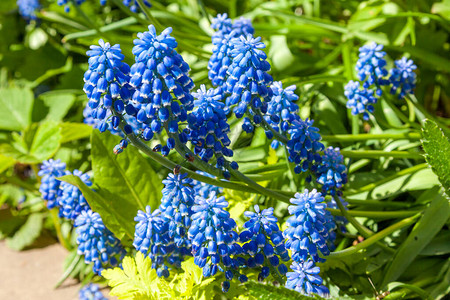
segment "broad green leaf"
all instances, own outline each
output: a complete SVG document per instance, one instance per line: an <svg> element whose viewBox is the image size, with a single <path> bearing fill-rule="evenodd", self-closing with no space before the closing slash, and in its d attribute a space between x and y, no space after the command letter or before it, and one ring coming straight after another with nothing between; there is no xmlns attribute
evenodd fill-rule
<svg viewBox="0 0 450 300"><path fill-rule="evenodd" d="M35 213L30 215L24 225L20 227L20 228L11 238L7 238L7 244L11 249L19 251L32 244L39 236L41 232L44 217L43 214Z"/></svg>
<svg viewBox="0 0 450 300"><path fill-rule="evenodd" d="M15 160L13 158L5 156L1 154L0 155L0 173L4 172L7 169L15 164Z"/></svg>
<svg viewBox="0 0 450 300"><path fill-rule="evenodd" d="M126 234L129 239L133 239L134 233L134 223L133 218L124 216L122 205L121 207L120 199L110 192L102 190L101 188L94 191L87 186L78 176L70 175L66 175L58 179L60 180L69 183L79 188L83 195L86 199L93 211L99 213L106 227L118 238L122 240ZM135 214L137 214L137 206L136 208Z"/></svg>
<svg viewBox="0 0 450 300"><path fill-rule="evenodd" d="M294 55L293 55L288 46L286 36L282 35L272 35L271 40L269 54L272 60L273 66L276 70L284 70L290 67L294 63L295 59Z"/></svg>
<svg viewBox="0 0 450 300"><path fill-rule="evenodd" d="M53 156L60 146L61 135L59 125L52 121L47 121L37 126L37 124L25 131L22 135L14 134L12 136L12 140L10 144L4 144L0 145L0 153L6 156L13 158L22 163L39 163Z"/></svg>
<svg viewBox="0 0 450 300"><path fill-rule="evenodd" d="M450 217L450 203L443 195L437 194L419 221L415 226L407 238L398 249L391 264L389 266L384 277L383 286L392 281L395 281L406 269L409 265L441 229Z"/></svg>
<svg viewBox="0 0 450 300"><path fill-rule="evenodd" d="M34 109L33 118L34 120L38 121L43 118L50 120L57 121L61 121L65 116L75 101L75 95L68 93L45 93L40 95L36 102ZM39 107L36 107L39 102ZM37 113L36 110L41 110ZM38 114L38 116L35 115Z"/></svg>
<svg viewBox="0 0 450 300"><path fill-rule="evenodd" d="M447 137L443 133L436 123L430 120L426 120L424 124L422 145L425 152L426 153L425 158L427 162L431 167L433 171L438 177L447 195L450 196L450 143Z"/></svg>
<svg viewBox="0 0 450 300"><path fill-rule="evenodd" d="M65 122L60 124L61 130L62 139L61 140L61 144L76 140L90 137L91 133L94 129L92 127L86 124L82 123L77 123Z"/></svg>
<svg viewBox="0 0 450 300"><path fill-rule="evenodd" d="M154 210L158 207L161 197L161 191L163 187L160 178L137 149L130 145L119 155L114 154L113 150L114 146L120 142L121 138L108 133L101 133L96 130L92 132L91 140L92 148L91 150L93 171L96 176L96 183L102 188L115 195L119 199L122 214L132 219L137 213L136 207L143 211L148 204Z"/></svg>
<svg viewBox="0 0 450 300"><path fill-rule="evenodd" d="M443 0L442 2L438 2L434 3L431 9L431 11L432 13L441 15L444 18L448 20L450 20L450 0Z"/></svg>
<svg viewBox="0 0 450 300"><path fill-rule="evenodd" d="M450 254L450 230L441 230L433 239L420 253L420 255L443 255Z"/></svg>
<svg viewBox="0 0 450 300"><path fill-rule="evenodd" d="M31 114L34 100L33 96L32 91L26 88L21 89L13 87L15 88L10 88L0 89L0 130L12 130L19 131L25 128L30 125L31 119Z"/></svg>

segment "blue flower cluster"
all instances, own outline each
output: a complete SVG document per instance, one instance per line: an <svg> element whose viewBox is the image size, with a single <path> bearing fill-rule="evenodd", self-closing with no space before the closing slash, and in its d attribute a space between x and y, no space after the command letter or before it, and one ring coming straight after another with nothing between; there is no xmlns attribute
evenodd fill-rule
<svg viewBox="0 0 450 300"><path fill-rule="evenodd" d="M247 266L251 268L262 267L258 277L261 282L270 275L271 271L276 273L275 276L285 275L287 271L286 265L280 264L280 260L287 262L290 258L284 244L284 238L278 226L277 219L273 214L273 208L265 209L261 211L258 205L254 205L255 212L247 211L243 215L250 219L243 225L246 229L239 234L239 242L243 243L242 247L245 253L250 256L247 261Z"/></svg>
<svg viewBox="0 0 450 300"><path fill-rule="evenodd" d="M64 10L66 13L70 12L70 4L76 5L79 6L83 4L86 0L57 0L57 4L60 6L64 6ZM139 12L140 7L138 2L135 0L124 0L121 2L133 12L135 13ZM150 2L147 0L143 0L144 5L148 7L152 6ZM107 0L99 0L99 2L102 6L106 5Z"/></svg>
<svg viewBox="0 0 450 300"><path fill-rule="evenodd" d="M325 194L329 193L332 195L341 195L342 193L340 190L345 183L347 183L347 173L346 166L342 163L344 163L344 159L341 153L339 148L328 147L324 152L321 163L317 168L316 173L317 178L317 182L322 185L322 193Z"/></svg>
<svg viewBox="0 0 450 300"><path fill-rule="evenodd" d="M58 198L58 204L60 208L60 216L70 220L75 220L78 215L80 215L82 211L86 211L90 209L90 208L85 198L81 192L78 188L66 182L62 182L60 186L61 194ZM87 186L91 186L92 183L88 174L85 174L78 170L74 170L73 175L78 176Z"/></svg>
<svg viewBox="0 0 450 300"><path fill-rule="evenodd" d="M108 265L114 266L118 265L118 259L121 260L126 253L120 242L105 226L99 214L90 210L83 211L75 220L74 226L76 227L78 249L77 252L80 255L84 255L86 264L93 263L93 270L95 273L100 275L104 267Z"/></svg>
<svg viewBox="0 0 450 300"><path fill-rule="evenodd" d="M238 239L238 234L234 230L236 227L236 223L225 209L229 205L224 196L218 197L213 193L209 198L204 198L196 195L194 206L192 208L193 213L191 227L189 228L188 235L192 242L192 253L195 257L194 261L196 265L203 269L203 275L206 277L215 275L219 270L225 272L226 281L222 282L222 289L225 293L230 287L229 280L232 280L234 276L245 281L245 278L239 274L238 267L245 264L245 260L231 257L242 253L242 247L237 243Z"/></svg>
<svg viewBox="0 0 450 300"><path fill-rule="evenodd" d="M41 184L39 190L43 199L46 201L48 209L51 209L58 206L58 198L61 194L60 186L62 181L57 180L56 177L67 175L69 171L66 171L66 164L58 160L49 159L48 161L44 161L39 172L38 171L38 176L41 176Z"/></svg>
<svg viewBox="0 0 450 300"><path fill-rule="evenodd" d="M17 0L17 4L19 11L19 13L22 17L24 19L29 22L29 21L38 19L36 15L36 11L38 11L41 7L39 0Z"/></svg>
<svg viewBox="0 0 450 300"><path fill-rule="evenodd" d="M314 121L307 119L304 121L298 118L292 122L288 132L290 136L286 146L289 154L288 160L296 165L294 169L295 173L299 174L308 170L315 171L318 165L321 161L321 156L319 152L324 150L324 145L320 142L321 138L318 128L312 126Z"/></svg>
<svg viewBox="0 0 450 300"><path fill-rule="evenodd" d="M362 46L359 50L359 58L356 65L356 69L358 73L359 80L363 82L363 87L368 88L374 84L377 88L377 95L380 96L382 92L379 87L389 83L384 78L388 73L385 67L386 65L386 61L384 58L387 52L382 51L384 45L379 45L374 42L370 43L370 44Z"/></svg>
<svg viewBox="0 0 450 300"><path fill-rule="evenodd" d="M416 75L414 71L417 67L411 59L408 60L405 56L402 59L395 61L396 68L390 69L390 74L389 81L392 86L390 93L395 94L399 89L398 98L400 99L404 98L408 94L413 94L415 86L416 80Z"/></svg>
<svg viewBox="0 0 450 300"><path fill-rule="evenodd" d="M194 108L194 100L190 90L195 86L189 75L189 66L176 51L177 41L170 35L172 28L165 29L161 34L157 36L154 26L150 25L147 32L137 34L138 38L134 40L133 52L136 62L131 68L131 78L129 82L134 89L132 99L134 103L138 103L140 107L134 111L127 111L127 114L135 115L139 123L143 123L145 128L142 135L145 140L151 140L154 133L160 133L164 127L170 136L166 146L161 150L166 153L175 146L174 134L179 134L179 138L182 143L187 143L187 134L183 132L179 133L178 124L187 120L187 113Z"/></svg>
<svg viewBox="0 0 450 300"><path fill-rule="evenodd" d="M93 284L92 283L85 285L79 292L79 300L109 300L101 293L100 288L97 284Z"/></svg>
<svg viewBox="0 0 450 300"><path fill-rule="evenodd" d="M223 192L223 188L209 184L199 181L194 180L192 183L193 183L193 188L195 196L196 195L198 195L204 198L209 198L212 193L215 193L215 195L221 195ZM197 171L198 174L212 178L214 178L214 176L202 171Z"/></svg>
<svg viewBox="0 0 450 300"><path fill-rule="evenodd" d="M369 118L369 113L373 113L374 109L374 105L376 104L378 99L374 95L373 90L366 88L360 88L360 83L356 81L350 81L345 87L345 91L344 93L348 100L346 105L351 111L352 115L363 114L363 119L367 121Z"/></svg>
<svg viewBox="0 0 450 300"><path fill-rule="evenodd" d="M224 156L229 157L233 156L233 151L228 147L231 142L228 136L230 128L227 122L226 114L224 110L225 104L221 101L223 96L219 88L206 90L206 86L202 85L197 93L193 93L195 99L194 102L195 108L188 116L188 126L186 131L189 140L194 147L194 153L200 157L203 161L208 162L215 155L217 159L217 167L220 168L224 166L225 161Z"/></svg>
<svg viewBox="0 0 450 300"><path fill-rule="evenodd" d="M100 39L99 44L101 46L92 45L87 53L89 57L89 69L85 72L84 77L85 84L83 89L89 99L88 105L90 109L85 110L85 116L90 122L95 124L98 129L103 132L109 129L114 131L118 129L121 122L119 116L129 111L136 111L136 107L130 102L132 89L128 82L130 79L130 68L127 64L123 62L124 56L122 53L119 45L111 45ZM127 146L127 142L124 138L118 146L119 152ZM127 134L131 133L133 129L130 124L124 125L124 130Z"/></svg>
<svg viewBox="0 0 450 300"><path fill-rule="evenodd" d="M302 194L298 193L291 200L292 205L288 207L289 212L291 215L287 221L288 228L283 232L284 236L287 240L285 245L287 249L291 250L293 263L291 266L292 272L287 272L287 278L286 287L293 289L306 294L316 293L320 295L328 294L328 289L322 285L322 280L319 275L320 269L314 266L316 262L326 261L318 255L319 250L325 256L331 253L327 245L330 238L334 239L334 234L329 229L335 230L335 226L332 219L325 209L326 205L325 200L321 193L314 190L310 191L306 190Z"/></svg>
<svg viewBox="0 0 450 300"><path fill-rule="evenodd" d="M235 45L232 41L232 39L237 38L242 35L253 34L254 30L250 20L243 18L237 20L233 23L231 19L225 14L219 14L212 21L211 27L217 31L212 35L213 53L208 63L208 76L214 86L223 87L226 81L227 71L232 61L231 52Z"/></svg>
<svg viewBox="0 0 450 300"><path fill-rule="evenodd" d="M320 296L325 297L330 294L328 288L323 285L323 279L319 276L320 268L316 266L312 260L298 262L294 261L291 266L292 272L287 272L287 278L286 287L294 290L300 293L307 295L317 294Z"/></svg>

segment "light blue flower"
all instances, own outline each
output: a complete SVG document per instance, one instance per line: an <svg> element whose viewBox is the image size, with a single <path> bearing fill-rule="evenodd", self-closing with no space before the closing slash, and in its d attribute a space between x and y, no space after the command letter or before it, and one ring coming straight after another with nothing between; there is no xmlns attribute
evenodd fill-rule
<svg viewBox="0 0 450 300"><path fill-rule="evenodd" d="M36 11L38 11L41 7L39 0L17 0L17 4L19 11L19 13L23 18L24 19L29 22L31 20L37 20Z"/></svg>
<svg viewBox="0 0 450 300"><path fill-rule="evenodd" d="M413 94L416 82L416 75L413 71L418 68L410 58L409 60L404 56L402 59L395 61L396 68L390 69L390 74L389 81L392 85L390 93L395 94L399 90L398 98L400 99L404 98L408 94Z"/></svg>
<svg viewBox="0 0 450 300"><path fill-rule="evenodd" d="M98 285L90 283L90 284L85 285L79 292L79 300L108 300L102 293Z"/></svg>
<svg viewBox="0 0 450 300"><path fill-rule="evenodd" d="M348 100L346 105L351 111L352 115L363 114L363 119L367 121L369 118L369 113L374 113L374 106L377 102L378 99L374 96L373 90L365 88L364 87L360 89L360 84L356 81L350 81L345 87L345 91L344 93Z"/></svg>
<svg viewBox="0 0 450 300"><path fill-rule="evenodd" d="M344 159L341 153L339 148L328 147L324 152L321 163L317 168L316 172L317 178L317 182L322 185L322 191L324 194L329 193L332 195L338 194L338 195L342 194L341 190L343 186L347 181L347 172L346 168L344 164Z"/></svg>
<svg viewBox="0 0 450 300"><path fill-rule="evenodd" d="M380 86L389 84L388 82L384 77L388 75L388 73L385 67L386 66L386 62L384 58L387 52L382 51L384 45L379 45L374 42L359 48L359 58L356 64L356 70L357 70L359 79L363 82L363 87L368 88L374 84L377 88L377 95L380 96L381 92Z"/></svg>
<svg viewBox="0 0 450 300"><path fill-rule="evenodd" d="M78 215L80 215L82 211L86 211L90 209L89 205L81 192L77 187L65 182L60 185L61 194L58 198L58 204L60 207L60 216L70 220L75 220ZM88 174L85 174L78 170L74 170L73 175L79 177L87 186L91 186L92 183Z"/></svg>
<svg viewBox="0 0 450 300"><path fill-rule="evenodd" d="M319 276L320 268L316 266L312 260L308 260L303 262L293 262L291 266L290 266L293 272L288 272L287 275L286 287L294 290L305 295L309 295L316 294L323 297L327 297L329 294L329 290L323 284L323 279Z"/></svg>
<svg viewBox="0 0 450 300"><path fill-rule="evenodd" d="M62 191L60 189L61 181L57 180L56 177L60 177L68 174L69 173L66 169L66 164L58 160L49 159L49 160L43 162L37 176L41 176L41 184L39 190L43 198L46 202L48 209L51 209L58 206L58 202L57 198L61 195Z"/></svg>

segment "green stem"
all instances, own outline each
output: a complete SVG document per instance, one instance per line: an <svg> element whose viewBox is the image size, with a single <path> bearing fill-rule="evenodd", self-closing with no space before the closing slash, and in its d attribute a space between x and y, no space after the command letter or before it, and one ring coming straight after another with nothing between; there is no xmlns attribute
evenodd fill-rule
<svg viewBox="0 0 450 300"><path fill-rule="evenodd" d="M50 210L50 212L54 225L58 239L62 246L66 249L70 251L71 249L70 245L67 242L63 236L61 229L60 218L59 220L58 213L58 209L56 208L54 208Z"/></svg>
<svg viewBox="0 0 450 300"><path fill-rule="evenodd" d="M74 270L79 262L80 262L82 258L80 255L76 255L76 258L74 258L69 266L65 271L61 278L57 283L54 288L56 289L61 286L61 285L70 275Z"/></svg>
<svg viewBox="0 0 450 300"><path fill-rule="evenodd" d="M394 151L374 150L341 150L341 154L345 157L356 158L370 158L377 159L381 157L403 158L416 159L424 159L423 155L422 155L418 153L413 153L406 151Z"/></svg>
<svg viewBox="0 0 450 300"><path fill-rule="evenodd" d="M414 140L420 140L422 135L418 132L407 132L409 133L391 134L360 134L352 135L348 134L336 135L326 135L322 136L322 140L329 142L347 142L355 141L378 140L390 139L397 140L405 139Z"/></svg>
<svg viewBox="0 0 450 300"><path fill-rule="evenodd" d="M164 28L159 22L159 21L154 18L149 8L144 4L143 0L137 0L138 3L140 7L144 14L147 18L155 27L158 31L160 31L164 30Z"/></svg>
<svg viewBox="0 0 450 300"><path fill-rule="evenodd" d="M367 211L351 210L347 210L348 215L356 217L364 217L376 219L391 219L409 217L418 213L422 212L422 210L415 210L393 211ZM334 215L338 215L340 216L344 215L340 210L327 208L327 210L331 212L333 216Z"/></svg>
<svg viewBox="0 0 450 300"><path fill-rule="evenodd" d="M362 249L364 249L372 245L377 242L396 231L403 228L415 223L420 214L414 216L406 219L404 219L397 223L373 235L362 242L354 246L352 246L343 250L331 253L326 258L339 258L351 255Z"/></svg>

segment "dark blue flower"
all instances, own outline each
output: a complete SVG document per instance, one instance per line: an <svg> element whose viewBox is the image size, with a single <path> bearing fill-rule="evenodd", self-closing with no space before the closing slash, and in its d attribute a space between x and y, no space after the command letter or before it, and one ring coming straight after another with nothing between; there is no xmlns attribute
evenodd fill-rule
<svg viewBox="0 0 450 300"><path fill-rule="evenodd" d="M294 169L295 173L299 174L308 170L314 171L321 160L319 152L324 149L324 145L320 142L321 138L318 128L312 126L314 121L307 119L304 121L297 117L296 120L292 121L290 128L288 132L290 136L286 145L289 155L288 160L296 165Z"/></svg>
<svg viewBox="0 0 450 300"><path fill-rule="evenodd" d="M58 198L58 204L60 207L60 216L70 220L75 220L78 215L83 211L91 210L85 198L81 192L77 187L65 182L60 185L61 194ZM92 183L88 174L85 174L78 170L74 170L73 174L81 179L87 186L91 186Z"/></svg>
<svg viewBox="0 0 450 300"><path fill-rule="evenodd" d="M134 40L134 46L132 51L135 56L135 63L131 68L131 74L130 85L135 88L132 98L135 103L139 103L140 107L136 111L136 115L138 122L145 124L146 130L156 133L160 133L163 128L167 128L169 134L179 134L178 122L183 122L187 120L187 113L193 109L194 105L193 97L189 91L195 86L189 75L189 66L176 51L177 43L175 38L171 37L172 28L167 28L158 36L153 25L150 25L147 32L138 33L138 39ZM180 140L185 140L185 132L180 133Z"/></svg>
<svg viewBox="0 0 450 300"><path fill-rule="evenodd" d="M398 95L399 99L403 98L408 94L413 94L416 82L416 75L414 71L417 67L411 59L408 60L405 56L401 59L395 61L396 68L391 69L390 72L389 82L392 84L391 91L392 95L396 93L399 88L399 92L400 91Z"/></svg>
<svg viewBox="0 0 450 300"><path fill-rule="evenodd" d="M82 212L75 220L74 226L76 227L78 250L78 255L84 255L86 264L93 263L93 271L99 275L105 266L117 266L118 262L125 254L125 251L120 242L105 226L99 214L89 210Z"/></svg>
<svg viewBox="0 0 450 300"><path fill-rule="evenodd" d="M374 104L376 104L378 99L374 95L373 90L365 88L360 88L359 82L355 81L350 81L345 87L345 91L344 93L348 100L346 105L351 111L352 115L363 114L363 120L369 120L369 113L373 113L374 109Z"/></svg>
<svg viewBox="0 0 450 300"><path fill-rule="evenodd" d="M235 38L229 41L235 45L231 51L232 62L227 71L227 79L224 87L226 91L230 95L226 100L226 106L236 105L233 110L237 118L242 118L246 112L253 116L253 121L258 124L262 120L258 120L259 115L255 116L255 112L259 110L264 114L267 110L267 102L272 98L272 91L270 87L273 78L267 73L270 69L270 64L266 61L267 55L262 50L265 46L260 37L254 38L250 34L245 37L241 35L239 38Z"/></svg>
<svg viewBox="0 0 450 300"><path fill-rule="evenodd" d="M290 127L290 125L294 120L298 118L297 111L298 113L299 106L292 101L297 101L299 97L294 92L297 86L293 85L283 89L282 82L274 82L271 86L273 93L271 100L268 104L267 112L264 117L267 122L276 131L280 133L287 132Z"/></svg>
<svg viewBox="0 0 450 300"><path fill-rule="evenodd" d="M242 249L237 242L238 238L238 234L234 231L236 223L225 209L229 205L224 196L218 197L213 193L208 199L197 195L195 199L195 203L191 210L195 213L192 216L192 223L189 229L188 234L192 244L192 254L195 256L194 263L203 269L204 277L213 276L219 271L224 272L227 280L231 280L234 276L238 277L240 275L237 270L241 263L232 256L242 253Z"/></svg>
<svg viewBox="0 0 450 300"><path fill-rule="evenodd" d="M285 261L290 260L289 255L284 245L284 239L277 223L277 218L273 214L273 208L265 209L261 211L258 205L254 206L255 212L248 211L244 212L244 216L250 219L243 225L246 229L239 234L239 241L243 243L242 247L245 253L251 257L247 259L247 264L250 268L261 267L261 271L258 277L260 281L268 277L271 271L272 270L278 273L273 275L278 277L285 274L279 271L285 270L285 268L281 267L280 260Z"/></svg>
<svg viewBox="0 0 450 300"><path fill-rule="evenodd" d="M346 166L342 163L344 163L344 159L340 152L339 148L328 147L324 152L321 163L317 168L316 172L317 178L317 182L322 185L322 192L325 194L329 192L331 195L335 195L336 193L341 194L340 190L347 181L347 173Z"/></svg>
<svg viewBox="0 0 450 300"><path fill-rule="evenodd" d="M194 194L200 196L204 198L209 198L212 194L213 193L218 196L219 195L223 193L223 188L217 186L194 180L192 183L193 183ZM216 178L215 177L205 172L201 171L196 171L198 174L212 178Z"/></svg>
<svg viewBox="0 0 450 300"><path fill-rule="evenodd" d="M223 156L230 157L233 155L233 151L228 147L231 142L228 136L230 128L227 122L226 114L224 110L225 105L222 101L222 94L220 89L211 89L207 90L202 84L197 93L193 93L195 99L194 103L195 109L189 114L188 118L187 137L194 147L194 153L200 157L203 161L208 162L214 155L218 158Z"/></svg>
<svg viewBox="0 0 450 300"><path fill-rule="evenodd" d="M294 272L288 272L287 275L286 287L294 290L305 295L309 295L316 294L323 297L327 297L329 294L328 288L323 285L323 279L319 276L320 268L316 266L312 260L308 260L303 262L294 262L290 267Z"/></svg>
<svg viewBox="0 0 450 300"><path fill-rule="evenodd" d="M145 212L139 210L137 215L134 219L137 223L135 227L135 232L133 246L145 255L150 257L152 261L152 268L156 269L158 276L169 277L168 267L164 263L171 261L171 258L175 250L175 246L173 241L168 234L169 228L168 222L163 217L159 209L154 210L152 214L150 206L147 206Z"/></svg>
<svg viewBox="0 0 450 300"><path fill-rule="evenodd" d="M287 240L285 246L292 251L292 260L298 262L305 261L310 257L316 262L320 262L325 261L317 255L319 250L323 255L328 255L330 252L326 242L329 238L329 233L326 225L327 221L326 216L326 205L323 195L314 189L310 192L306 189L302 194L298 193L290 201L293 205L289 205L288 209L291 216L287 221L288 228L283 232L284 236Z"/></svg>
<svg viewBox="0 0 450 300"><path fill-rule="evenodd" d="M90 283L90 284L85 285L79 292L79 300L108 300L102 293L98 285Z"/></svg>
<svg viewBox="0 0 450 300"><path fill-rule="evenodd" d="M67 175L69 171L66 171L66 164L58 160L49 159L48 161L44 161L38 174L41 178L41 184L39 190L41 194L43 199L46 200L48 209L51 209L58 205L57 197L61 195L61 191L60 189L61 181L57 180L56 177Z"/></svg>
<svg viewBox="0 0 450 300"><path fill-rule="evenodd" d="M379 89L380 86L388 84L388 80L382 79L389 74L388 73L385 67L386 63L385 59L383 58L386 54L386 52L382 51L384 45L379 45L374 42L370 43L359 48L359 58L356 65L356 69L358 73L359 80L363 82L363 87L366 88L374 84L377 88L377 92L378 96L381 95L381 89Z"/></svg>
<svg viewBox="0 0 450 300"><path fill-rule="evenodd" d="M129 8L131 12L138 13L140 10L140 6L137 0L123 0L122 3ZM146 0L143 0L144 5L148 7L150 7L152 6L150 2Z"/></svg>
<svg viewBox="0 0 450 300"><path fill-rule="evenodd" d="M27 21L33 20L37 20L36 11L38 11L41 7L39 0L17 0L17 5L19 10L19 14Z"/></svg>

